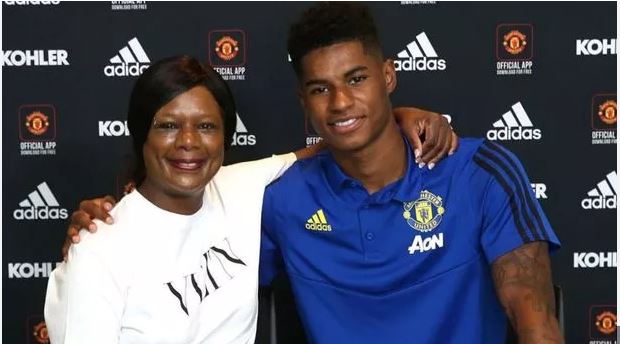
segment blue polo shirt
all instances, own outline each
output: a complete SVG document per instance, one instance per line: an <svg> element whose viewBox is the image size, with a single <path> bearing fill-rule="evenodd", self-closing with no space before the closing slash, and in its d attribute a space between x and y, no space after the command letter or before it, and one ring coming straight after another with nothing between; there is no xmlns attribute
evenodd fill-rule
<svg viewBox="0 0 620 344"><path fill-rule="evenodd" d="M263 231L260 275L262 284L268 284L280 267L284 267L290 279L300 315L309 340L314 343L499 343L505 341L507 320L495 292L490 265L499 257L526 243L539 240L548 241L553 249L560 243L534 196L522 165L512 153L495 143L479 139L461 139L458 152L442 161L432 170L418 168L408 148L408 169L403 178L370 195L359 182L345 175L328 151L296 163L276 182L266 189L263 207Z"/></svg>

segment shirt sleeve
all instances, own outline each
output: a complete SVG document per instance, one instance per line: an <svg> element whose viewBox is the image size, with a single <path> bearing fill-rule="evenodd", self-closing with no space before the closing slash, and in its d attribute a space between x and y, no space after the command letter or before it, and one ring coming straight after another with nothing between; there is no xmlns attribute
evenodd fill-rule
<svg viewBox="0 0 620 344"><path fill-rule="evenodd" d="M55 344L110 343L118 343L120 334L122 313L124 306L124 293L118 279L111 272L108 265L104 261L82 244L71 246L68 257L68 261L61 264L51 273L48 283L44 310L44 314L51 342Z"/></svg>
<svg viewBox="0 0 620 344"><path fill-rule="evenodd" d="M276 186L272 185L267 188L264 195L262 212L261 235L261 246L259 266L259 284L262 286L269 286L274 278L283 267L281 252L278 245L277 238L273 229L274 227L275 215L273 206L272 189Z"/></svg>
<svg viewBox="0 0 620 344"><path fill-rule="evenodd" d="M264 187L280 177L288 168L294 164L297 159L295 153L286 153L288 154L276 155L262 159L234 164L226 167L232 173L229 175L237 180L240 178L246 178L254 182L259 182Z"/></svg>
<svg viewBox="0 0 620 344"><path fill-rule="evenodd" d="M482 196L482 222L481 245L487 259L491 263L501 256L527 243L535 241L548 241L551 252L560 247L560 243L532 190L531 185L524 168L518 158L508 150L499 145L489 141L484 141L474 156L474 160L478 167L479 178L486 180Z"/></svg>

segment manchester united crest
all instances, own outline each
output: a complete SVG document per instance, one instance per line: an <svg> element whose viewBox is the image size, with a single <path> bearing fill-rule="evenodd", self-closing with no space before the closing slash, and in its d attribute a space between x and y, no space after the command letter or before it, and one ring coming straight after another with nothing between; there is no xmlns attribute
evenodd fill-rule
<svg viewBox="0 0 620 344"><path fill-rule="evenodd" d="M611 334L615 332L617 324L616 320L616 316L613 312L606 311L596 316L596 325L598 329L601 333L607 334Z"/></svg>
<svg viewBox="0 0 620 344"><path fill-rule="evenodd" d="M33 337L37 343L42 344L49 344L50 342L48 332L45 321L41 321L33 327L33 334L32 332Z"/></svg>
<svg viewBox="0 0 620 344"><path fill-rule="evenodd" d="M503 44L507 52L513 55L516 55L522 52L527 44L526 35L522 34L519 30L512 30L503 36Z"/></svg>
<svg viewBox="0 0 620 344"><path fill-rule="evenodd" d="M216 41L216 45L215 50L218 56L222 59L228 61L234 58L238 54L239 50L239 44L236 40L229 36L225 36Z"/></svg>
<svg viewBox="0 0 620 344"><path fill-rule="evenodd" d="M616 123L617 119L617 103L613 100L608 100L599 106L598 114L600 119L605 123L611 125Z"/></svg>
<svg viewBox="0 0 620 344"><path fill-rule="evenodd" d="M25 126L27 127L28 131L35 135L41 135L46 132L49 126L49 122L48 117L39 111L35 111L26 117L26 121Z"/></svg>
<svg viewBox="0 0 620 344"><path fill-rule="evenodd" d="M442 204L442 198L433 194L429 190L424 190L420 193L420 197L414 201L404 202L403 205L404 210L403 215L409 226L421 232L427 232L431 231L441 223L445 209Z"/></svg>

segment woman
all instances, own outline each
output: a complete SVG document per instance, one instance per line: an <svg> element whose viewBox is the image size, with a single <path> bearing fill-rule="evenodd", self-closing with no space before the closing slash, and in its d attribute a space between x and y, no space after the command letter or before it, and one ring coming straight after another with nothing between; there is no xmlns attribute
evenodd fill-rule
<svg viewBox="0 0 620 344"><path fill-rule="evenodd" d="M260 212L264 187L295 161L295 154L290 154L221 168L225 148L231 142L236 120L235 105L228 87L218 74L188 57L177 57L163 60L151 66L138 80L131 95L128 122L138 162L142 162L137 178L138 189L122 199L112 212L116 224L97 223L104 230L95 236L83 230L80 244L71 247L68 261L55 270L49 280L44 317L53 343L200 343L208 339L214 343L253 342L255 329Z"/></svg>
<svg viewBox="0 0 620 344"><path fill-rule="evenodd" d="M67 260L50 275L45 306L45 317L52 343L253 343L256 330L258 269L261 205L265 186L282 174L297 159L293 153L221 168L225 148L231 143L236 118L234 101L226 84L213 69L203 67L194 59L184 56L162 60L152 65L137 81L131 94L128 122L138 160L137 189L122 199L111 212L115 224L96 223L101 230L96 236L86 231L80 232L80 244L71 246Z"/></svg>

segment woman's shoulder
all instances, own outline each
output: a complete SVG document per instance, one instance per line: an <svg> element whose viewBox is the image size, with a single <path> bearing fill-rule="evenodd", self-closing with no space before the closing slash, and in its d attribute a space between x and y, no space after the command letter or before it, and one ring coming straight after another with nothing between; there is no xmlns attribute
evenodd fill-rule
<svg viewBox="0 0 620 344"><path fill-rule="evenodd" d="M133 192L122 198L109 213L114 220L113 224L108 224L100 220L96 219L92 222L96 223L97 231L92 233L84 229L80 231L80 244L74 245L77 249L97 252L100 254L119 254L123 252L123 248L134 241L138 230L143 227L139 225L139 221L144 218L141 214L140 200L136 197L137 193Z"/></svg>

